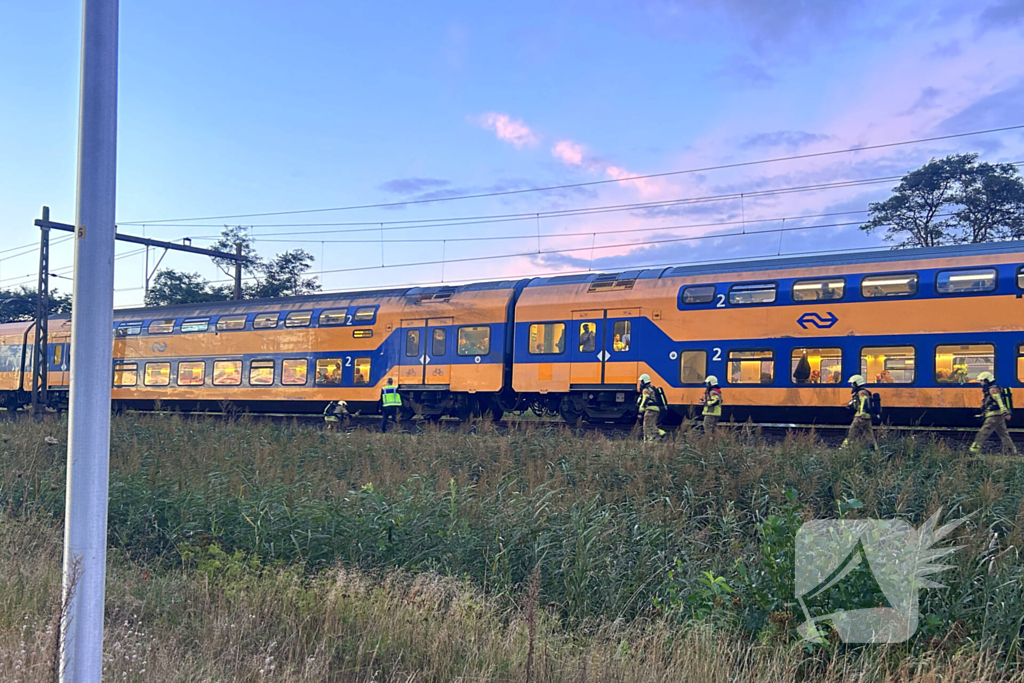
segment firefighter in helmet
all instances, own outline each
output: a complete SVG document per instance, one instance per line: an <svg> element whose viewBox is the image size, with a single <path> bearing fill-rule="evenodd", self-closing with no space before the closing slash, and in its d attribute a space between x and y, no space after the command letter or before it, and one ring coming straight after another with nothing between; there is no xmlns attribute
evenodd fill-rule
<svg viewBox="0 0 1024 683"><path fill-rule="evenodd" d="M852 390L852 396L848 406L855 413L846 438L840 448L845 448L858 444L862 441L870 441L874 450L878 450L877 442L873 431L871 409L872 393L865 388L866 380L862 375L857 374L850 377L848 381Z"/></svg>
<svg viewBox="0 0 1024 683"><path fill-rule="evenodd" d="M347 409L347 402L343 401L331 401L324 410L325 427L331 431L336 431L348 425L350 415Z"/></svg>
<svg viewBox="0 0 1024 683"><path fill-rule="evenodd" d="M654 441L665 435L665 431L658 427L661 409L660 400L656 388L652 385L650 376L645 373L640 375L638 379L640 392L638 407L639 414L642 418L644 442Z"/></svg>
<svg viewBox="0 0 1024 683"><path fill-rule="evenodd" d="M993 374L989 372L981 372L977 378L982 384L983 397L982 402L982 415L984 419L983 424L970 447L970 454L978 454L985 443L994 432L999 437L1004 451L1008 451L1013 455L1017 456L1018 452L1008 432L1007 423L1011 416L1009 408L1004 400L1001 387L995 383Z"/></svg>
<svg viewBox="0 0 1024 683"><path fill-rule="evenodd" d="M713 431L721 418L723 401L722 394L717 377L713 375L708 375L705 380L706 389L704 395L699 402L703 407L702 413L703 417L703 428L706 433Z"/></svg>

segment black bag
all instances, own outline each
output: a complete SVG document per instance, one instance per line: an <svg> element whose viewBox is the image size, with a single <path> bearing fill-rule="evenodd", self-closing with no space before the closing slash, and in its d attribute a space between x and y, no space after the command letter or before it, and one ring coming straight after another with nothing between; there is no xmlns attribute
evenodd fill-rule
<svg viewBox="0 0 1024 683"><path fill-rule="evenodd" d="M1013 399L1012 390L1008 387L1000 387L1001 396L1003 400L1004 405L1009 413L1012 413L1013 407Z"/></svg>
<svg viewBox="0 0 1024 683"><path fill-rule="evenodd" d="M877 393L873 393L871 396L870 405L870 411L874 422L880 423L882 416L881 396Z"/></svg>

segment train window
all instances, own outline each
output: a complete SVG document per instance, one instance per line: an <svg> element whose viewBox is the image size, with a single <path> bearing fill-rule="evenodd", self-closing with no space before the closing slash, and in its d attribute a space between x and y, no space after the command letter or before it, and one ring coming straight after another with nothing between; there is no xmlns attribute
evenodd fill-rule
<svg viewBox="0 0 1024 683"><path fill-rule="evenodd" d="M580 324L579 333L579 351L582 353L594 353L596 350L596 327L595 323L589 322L584 322Z"/></svg>
<svg viewBox="0 0 1024 683"><path fill-rule="evenodd" d="M772 384L774 380L774 352L770 350L730 350L728 356L729 384Z"/></svg>
<svg viewBox="0 0 1024 683"><path fill-rule="evenodd" d="M185 333L204 332L208 330L210 318L201 318L199 319L184 319L181 325L181 332Z"/></svg>
<svg viewBox="0 0 1024 683"><path fill-rule="evenodd" d="M774 283L754 283L752 284L733 285L729 291L729 304L736 305L770 304L776 301L778 284Z"/></svg>
<svg viewBox="0 0 1024 683"><path fill-rule="evenodd" d="M613 351L620 352L624 352L629 351L631 343L631 321L625 320L615 321L613 328L613 337L612 341Z"/></svg>
<svg viewBox="0 0 1024 683"><path fill-rule="evenodd" d="M864 376L868 383L883 384L910 384L914 382L915 376L915 348L910 346L899 346L895 347L866 347L861 350L860 374Z"/></svg>
<svg viewBox="0 0 1024 683"><path fill-rule="evenodd" d="M180 386L199 386L203 385L205 377L205 362L201 361L183 361L178 363L177 376L177 384Z"/></svg>
<svg viewBox="0 0 1024 683"><path fill-rule="evenodd" d="M936 291L941 294L963 294L989 292L995 290L997 283L997 272L995 268L984 268L984 269L941 271L937 274L936 283Z"/></svg>
<svg viewBox="0 0 1024 683"><path fill-rule="evenodd" d="M459 328L458 334L457 353L461 356L465 356L488 355L490 351L490 326L467 326Z"/></svg>
<svg viewBox="0 0 1024 683"><path fill-rule="evenodd" d="M339 309L333 309L325 310L320 313L318 325L323 327L334 326L340 326L346 324L347 312L347 308L341 308Z"/></svg>
<svg viewBox="0 0 1024 683"><path fill-rule="evenodd" d="M137 363L125 363L123 364L115 365L113 383L115 387L132 387L136 386L138 377L138 367Z"/></svg>
<svg viewBox="0 0 1024 683"><path fill-rule="evenodd" d="M272 385L274 381L275 368L275 364L273 360L254 360L250 362L249 383L250 386L261 386Z"/></svg>
<svg viewBox="0 0 1024 683"><path fill-rule="evenodd" d="M715 285L699 285L697 286L690 286L683 288L681 295L681 299L684 304L698 304L709 303L714 300L716 289Z"/></svg>
<svg viewBox="0 0 1024 683"><path fill-rule="evenodd" d="M1024 289L1024 266L1020 266L1017 271L1017 283L1018 289Z"/></svg>
<svg viewBox="0 0 1024 683"><path fill-rule="evenodd" d="M984 372L994 373L995 367L995 346L990 344L969 344L965 345L941 345L936 347L935 356L935 381L940 384L963 384L976 381L979 373Z"/></svg>
<svg viewBox="0 0 1024 683"><path fill-rule="evenodd" d="M59 344L55 344L53 348L53 364L59 367L63 359L63 346Z"/></svg>
<svg viewBox="0 0 1024 683"><path fill-rule="evenodd" d="M135 321L133 322L122 322L118 324L115 331L115 335L118 337L131 336L139 335L141 333L142 325L142 321Z"/></svg>
<svg viewBox="0 0 1024 683"><path fill-rule="evenodd" d="M1022 344L1017 346L1017 381L1024 383L1024 344Z"/></svg>
<svg viewBox="0 0 1024 683"><path fill-rule="evenodd" d="M282 361L282 385L305 385L307 378L307 369L308 365L306 359L286 359Z"/></svg>
<svg viewBox="0 0 1024 683"><path fill-rule="evenodd" d="M357 308L353 316L353 322L365 322L373 320L376 308L372 306L363 307Z"/></svg>
<svg viewBox="0 0 1024 683"><path fill-rule="evenodd" d="M373 329L358 329L353 331L353 338L361 339L364 338L373 338Z"/></svg>
<svg viewBox="0 0 1024 683"><path fill-rule="evenodd" d="M680 377L682 384L703 384L706 378L707 366L707 352L704 350L690 350L681 352Z"/></svg>
<svg viewBox="0 0 1024 683"><path fill-rule="evenodd" d="M170 362L151 362L145 364L144 383L147 386L166 386L169 384Z"/></svg>
<svg viewBox="0 0 1024 683"><path fill-rule="evenodd" d="M358 385L366 385L370 383L370 370L371 358L356 358L354 362L353 384Z"/></svg>
<svg viewBox="0 0 1024 683"><path fill-rule="evenodd" d="M246 320L246 315L220 316L216 324L217 331L232 330L241 330L245 328Z"/></svg>
<svg viewBox="0 0 1024 683"><path fill-rule="evenodd" d="M797 302L812 301L826 301L843 299L845 291L845 278L828 278L813 280L802 280L794 283L792 291L792 299Z"/></svg>
<svg viewBox="0 0 1024 683"><path fill-rule="evenodd" d="M446 352L446 330L442 328L436 328L432 330L431 353L434 356L443 356Z"/></svg>
<svg viewBox="0 0 1024 683"><path fill-rule="evenodd" d="M316 368L315 384L320 385L340 385L342 381L342 359L317 359Z"/></svg>
<svg viewBox="0 0 1024 683"><path fill-rule="evenodd" d="M224 360L214 362L213 371L213 384L219 386L236 386L241 384L242 372L242 360Z"/></svg>
<svg viewBox="0 0 1024 683"><path fill-rule="evenodd" d="M154 320L149 324L148 331L149 334L168 334L173 332L175 320L173 319L165 319L163 320Z"/></svg>
<svg viewBox="0 0 1024 683"><path fill-rule="evenodd" d="M255 316L253 323L253 329L275 329L278 325L279 317L279 313L263 313Z"/></svg>
<svg viewBox="0 0 1024 683"><path fill-rule="evenodd" d="M896 273L877 276L866 277L862 280L861 287L862 296L866 298L877 298L907 296L914 296L918 290L918 275L914 273Z"/></svg>
<svg viewBox="0 0 1024 683"><path fill-rule="evenodd" d="M794 384L827 384L842 385L842 351L838 348L801 348L793 349L791 359L791 377Z"/></svg>
<svg viewBox="0 0 1024 683"><path fill-rule="evenodd" d="M540 323L530 324L528 350L531 355L554 355L563 353L565 349L565 333L566 327L564 323Z"/></svg>
<svg viewBox="0 0 1024 683"><path fill-rule="evenodd" d="M308 311L298 311L290 313L286 316L284 326L288 328L307 327L311 325L312 312Z"/></svg>
<svg viewBox="0 0 1024 683"><path fill-rule="evenodd" d="M418 357L420 354L419 346L420 334L420 330L416 329L410 329L406 331L405 350L405 357Z"/></svg>

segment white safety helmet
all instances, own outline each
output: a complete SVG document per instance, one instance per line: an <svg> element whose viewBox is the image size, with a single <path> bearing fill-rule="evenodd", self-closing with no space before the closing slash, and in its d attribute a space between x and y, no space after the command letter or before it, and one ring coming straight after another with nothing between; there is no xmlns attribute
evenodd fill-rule
<svg viewBox="0 0 1024 683"><path fill-rule="evenodd" d="M709 386L717 386L719 382L716 376L712 375L708 375L705 380L705 384Z"/></svg>
<svg viewBox="0 0 1024 683"><path fill-rule="evenodd" d="M651 378L648 374L644 373L639 376L638 381L643 384L647 384L651 383Z"/></svg>
<svg viewBox="0 0 1024 683"><path fill-rule="evenodd" d="M848 384L855 386L861 386L867 383L863 375L857 374L852 376L848 380Z"/></svg>
<svg viewBox="0 0 1024 683"><path fill-rule="evenodd" d="M990 372L985 371L978 374L977 380L981 382L990 382L990 383L994 381L994 375Z"/></svg>

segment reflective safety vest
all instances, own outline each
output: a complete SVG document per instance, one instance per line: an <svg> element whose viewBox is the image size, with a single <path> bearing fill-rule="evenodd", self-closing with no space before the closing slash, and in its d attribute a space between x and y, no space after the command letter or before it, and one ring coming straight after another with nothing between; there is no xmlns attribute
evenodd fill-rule
<svg viewBox="0 0 1024 683"><path fill-rule="evenodd" d="M706 389L703 415L708 416L716 416L720 417L722 413L722 405L723 401L721 389L717 386Z"/></svg>
<svg viewBox="0 0 1024 683"><path fill-rule="evenodd" d="M855 418L871 418L871 412L870 408L871 400L871 392L864 388L858 388L853 390L853 397L848 405L855 413Z"/></svg>
<svg viewBox="0 0 1024 683"><path fill-rule="evenodd" d="M995 384L991 384L987 390L984 390L982 408L985 417L999 416L1010 414L1003 400L1001 388Z"/></svg>
<svg viewBox="0 0 1024 683"><path fill-rule="evenodd" d="M397 407L402 405L402 403L398 388L394 386L385 386L382 391L382 406L386 408L389 407Z"/></svg>

